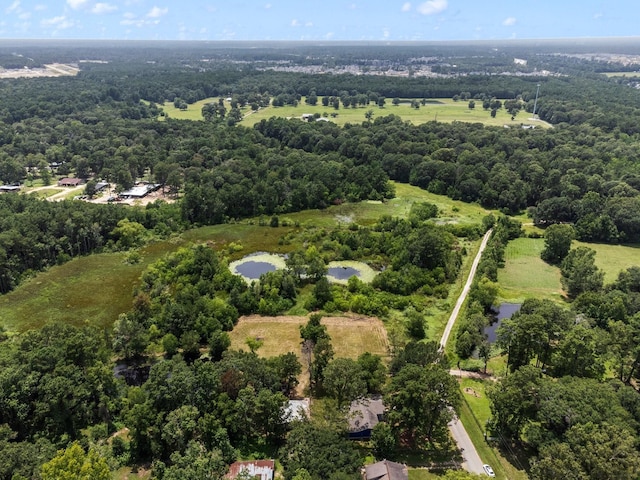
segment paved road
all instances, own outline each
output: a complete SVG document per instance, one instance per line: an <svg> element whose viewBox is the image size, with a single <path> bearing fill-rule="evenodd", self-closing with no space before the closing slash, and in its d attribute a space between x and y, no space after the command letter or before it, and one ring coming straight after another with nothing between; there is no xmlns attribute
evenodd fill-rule
<svg viewBox="0 0 640 480"><path fill-rule="evenodd" d="M479 456L475 447L472 442L463 425L456 416L448 425L452 436L461 452L464 461L462 467L469 472L477 474L483 474L484 472L482 467L483 463ZM482 253L486 247L488 241L492 232L491 228L484 236L477 254L473 262L466 282L447 323L442 337L440 343L440 351L444 350L448 341L451 331L456 321L462 306L468 294L476 272Z"/></svg>
<svg viewBox="0 0 640 480"><path fill-rule="evenodd" d="M461 453L464 460L462 467L469 472L477 474L484 474L483 463L478 454L474 446L461 421L456 416L449 424L449 429Z"/></svg>

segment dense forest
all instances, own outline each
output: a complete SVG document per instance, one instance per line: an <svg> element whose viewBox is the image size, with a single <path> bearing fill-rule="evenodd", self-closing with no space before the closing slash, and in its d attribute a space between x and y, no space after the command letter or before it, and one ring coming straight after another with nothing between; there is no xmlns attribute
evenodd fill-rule
<svg viewBox="0 0 640 480"><path fill-rule="evenodd" d="M405 218L383 216L368 224L300 229L280 240L290 245L285 269L269 272L251 284L230 272L227 258L206 244L182 247L147 267L133 293L131 310L119 316L108 331L57 324L18 334L0 330L0 479L54 479L74 462L95 478L108 478L121 466L147 467L157 479L220 478L237 458L279 458L286 480L357 479L365 457L399 458L398 452L446 452L450 441L446 425L462 404L457 382L448 373L451 361L476 356L487 363L493 351L484 336L508 242L521 235L521 224L508 216L527 212L535 225L545 228L544 261L559 266L568 306L531 298L499 328L497 344L509 373L489 391L492 415L486 431L502 445L527 452L530 478L634 478L640 470L640 398L634 386L640 371L640 270L631 266L606 286L587 246L569 250L572 238L588 242L633 243L640 241L640 92L628 79L603 76L617 65L556 54L557 46L544 44L535 52L521 44L498 50L485 45L329 48L309 45L218 48L196 45L189 53L158 43L125 46L119 44L60 48L23 45L24 56L13 55L14 45L0 49L0 64L9 69L40 66L53 61L78 63L81 72L73 77L0 80L0 180L5 184L48 184L67 174L86 180L105 180L126 191L140 180L156 182L177 196L175 203L160 200L143 207L66 200L55 203L24 194L0 194L0 292L7 293L42 270L94 252L132 251L149 241L168 238L190 228L259 218L273 227L288 213L365 201L386 202L395 196L394 181L490 209L496 213L468 226L439 221L436 205L415 203ZM504 107L515 119L532 115L538 84L541 96L535 113L552 128L504 128L464 122L411 124L384 107L384 99L460 98L488 111ZM338 312L399 319L406 328L393 345L389 362L368 352L355 359L337 357L321 315ZM297 306L310 315L299 336L308 364L302 366L294 352L268 358L259 355L260 340L247 340L248 352L232 349L229 335L242 315L280 315ZM438 300L446 301L467 256L466 247L492 227L492 233L455 336L454 352L442 352L425 330L425 311ZM375 108L375 114L345 125L272 117L249 127L240 125L241 109L301 103L304 97L338 108ZM382 394L389 413L366 444L347 441L348 405L368 394ZM307 393L325 403L321 421L291 421L285 414L288 399L295 395L303 367L310 373ZM361 260L381 270L370 284L353 277L346 285L329 284L326 265L333 260ZM212 97L226 97L233 108L212 102L203 109L203 121L183 121L165 117L162 104L184 105ZM383 76L382 70L415 72L424 66L434 75ZM363 74L338 73L345 66L357 66ZM529 59L527 65L514 65L513 56ZM304 69L311 67L333 69L322 74Z"/></svg>

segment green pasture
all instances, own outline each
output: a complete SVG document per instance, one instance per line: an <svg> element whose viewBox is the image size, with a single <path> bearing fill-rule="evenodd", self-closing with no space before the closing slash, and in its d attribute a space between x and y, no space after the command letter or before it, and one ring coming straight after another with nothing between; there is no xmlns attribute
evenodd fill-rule
<svg viewBox="0 0 640 480"><path fill-rule="evenodd" d="M544 247L544 238L518 238L508 243L505 252L505 268L498 270L498 281L500 285L500 295L502 299L512 301L521 301L530 297L547 298L557 300L561 299L562 293L559 268L550 265L540 259L540 254ZM605 273L604 284L615 281L619 272L631 266L640 266L640 245L619 245L587 243L574 241L571 247L585 246L596 251L595 261L597 266Z"/></svg>
<svg viewBox="0 0 640 480"><path fill-rule="evenodd" d="M339 110L329 106L323 106L319 97L317 105L313 106L305 104L303 99L297 106L269 107L263 108L246 116L241 123L246 126L251 126L263 119L274 117L299 118L304 114L318 114L339 125L343 125L347 123L361 123L367 120L365 115L370 109L373 113L373 121L377 117L394 114L414 124L419 124L431 121L450 122L458 121L465 122L479 122L486 125L501 126L505 125L516 126L534 123L529 120L530 114L522 110L512 121L510 115L503 109L498 110L495 118L491 118L490 111L482 109L482 102L476 100L476 106L473 110L468 108L469 101L460 101L456 102L451 99L430 99L427 104L417 109L411 107L411 99L401 99L400 105L391 105L391 99L386 99L386 104L383 108L376 105L360 106L356 108L345 108L341 105ZM536 120L535 124L547 128L548 124ZM331 114L338 114L334 118Z"/></svg>
<svg viewBox="0 0 640 480"><path fill-rule="evenodd" d="M617 279L619 272L633 266L640 266L640 245L625 245L597 244L574 241L572 244L572 249L581 246L585 246L596 251L595 262L597 267L605 273L604 284L611 283Z"/></svg>
<svg viewBox="0 0 640 480"><path fill-rule="evenodd" d="M608 72L604 73L605 76L610 77L629 77L631 78L636 77L640 77L640 72L631 72L625 71L623 72Z"/></svg>
<svg viewBox="0 0 640 480"><path fill-rule="evenodd" d="M560 299L562 294L560 282L560 272L558 268L550 265L540 259L540 254L544 246L544 239L518 238L509 242L505 251L505 267L498 270L498 281L500 285L500 295L503 299L511 301L522 301L529 297Z"/></svg>
<svg viewBox="0 0 640 480"><path fill-rule="evenodd" d="M62 192L64 190L61 188L55 188L51 187L53 188L48 188L39 190L31 191L27 191L26 193L30 195L35 196L39 198L47 198L58 193Z"/></svg>
<svg viewBox="0 0 640 480"><path fill-rule="evenodd" d="M297 106L265 107L253 113L247 106L241 110L245 118L240 123L245 126L252 126L264 119L268 119L272 117L293 118L301 118L303 114L317 114L341 126L347 123L361 123L367 120L365 115L370 109L373 113L373 121L376 117L394 114L414 124L421 124L429 121L452 122L457 121L474 123L478 122L486 125L501 126L506 125L518 127L522 124L534 124L548 129L550 125L545 122L538 120L534 122L530 120L530 114L522 110L513 121L504 108L498 110L495 118L491 117L489 110L483 110L481 101L476 100L476 105L474 109L468 109L469 101L454 101L450 99L429 99L426 104L417 109L411 107L411 99L401 99L400 105L392 105L392 99L386 99L386 104L383 108L376 105L360 106L356 108L345 108L341 105L339 110L329 106L323 106L319 96L317 105L313 106L305 104L304 96ZM186 110L177 109L171 101L160 105L168 118L183 120L202 120L202 107L209 103L218 101L218 97L211 97L189 105ZM224 102L228 112L231 108L227 101Z"/></svg>

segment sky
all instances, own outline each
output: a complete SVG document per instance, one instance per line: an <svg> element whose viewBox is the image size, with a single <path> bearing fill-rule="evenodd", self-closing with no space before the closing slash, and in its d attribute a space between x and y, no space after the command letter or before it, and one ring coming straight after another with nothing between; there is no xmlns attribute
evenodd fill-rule
<svg viewBox="0 0 640 480"><path fill-rule="evenodd" d="M640 0L374 0L89 0L0 0L0 39L111 39L134 40L240 40L371 41L441 41L640 36Z"/></svg>

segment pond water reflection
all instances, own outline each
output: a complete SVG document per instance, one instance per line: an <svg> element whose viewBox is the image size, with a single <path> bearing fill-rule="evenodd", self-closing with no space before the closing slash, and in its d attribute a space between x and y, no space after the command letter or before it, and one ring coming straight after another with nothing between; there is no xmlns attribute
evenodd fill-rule
<svg viewBox="0 0 640 480"><path fill-rule="evenodd" d="M344 266L342 267L334 267L328 268L328 275L333 277L339 280L347 280L353 276L360 278L362 272L352 267Z"/></svg>
<svg viewBox="0 0 640 480"><path fill-rule="evenodd" d="M490 343L494 343L496 340L496 332L497 328L501 325L503 319L507 319L511 318L513 314L520 310L522 304L510 303L503 303L499 305L497 310L494 310L495 315L495 319L490 325L485 328L484 332L487 336Z"/></svg>
<svg viewBox="0 0 640 480"><path fill-rule="evenodd" d="M256 261L246 261L242 263L235 266L235 269L237 273L247 278L258 280L262 274L276 270L276 266L268 262Z"/></svg>

